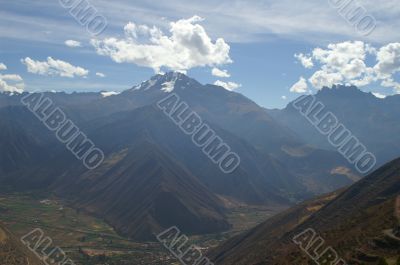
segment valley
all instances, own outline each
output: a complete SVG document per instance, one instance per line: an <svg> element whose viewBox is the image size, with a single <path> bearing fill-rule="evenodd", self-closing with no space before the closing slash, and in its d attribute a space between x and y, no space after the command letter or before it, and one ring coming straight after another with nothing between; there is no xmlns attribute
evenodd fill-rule
<svg viewBox="0 0 400 265"><path fill-rule="evenodd" d="M12 193L0 192L0 223L4 224L18 239L34 229L41 228L53 240L53 244L60 247L78 265L113 264L144 264L174 265L178 264L176 260L161 244L154 242L136 242L125 237L118 235L113 228L100 219L89 214L69 207L67 203L50 194L38 193ZM233 226L229 231L222 233L197 236L190 236L190 242L206 249L217 246L222 242L259 224L283 209L244 205L236 205L227 213L229 221Z"/></svg>

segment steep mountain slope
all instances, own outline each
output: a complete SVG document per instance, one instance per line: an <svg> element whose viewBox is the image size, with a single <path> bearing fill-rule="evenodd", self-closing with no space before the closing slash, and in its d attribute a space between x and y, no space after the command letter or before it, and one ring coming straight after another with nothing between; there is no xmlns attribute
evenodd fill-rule
<svg viewBox="0 0 400 265"><path fill-rule="evenodd" d="M328 197L328 203L322 203L322 208L314 213L316 201L304 203L281 214L272 218L248 233L229 240L225 245L214 251L214 257L218 264L233 264L237 265L244 264L248 265L255 264L308 264L312 261L292 240L294 236L298 235L307 229L314 229L325 240L324 249L331 245L341 257L351 264L375 264L381 258L392 258L400 255L400 238L396 240L391 234L394 228L399 227L399 221L394 214L396 196L400 195L400 158L386 165L351 187L333 199Z"/></svg>
<svg viewBox="0 0 400 265"><path fill-rule="evenodd" d="M12 107L0 108L0 179L11 173L22 172L33 167L38 163L49 160L51 156L51 150L58 145L54 143L55 137L52 138L48 130L26 109L23 107L16 106Z"/></svg>
<svg viewBox="0 0 400 265"><path fill-rule="evenodd" d="M24 265L28 264L33 265L43 265L43 263L32 253L24 246L14 237L9 233L7 229L0 224L0 264L5 265Z"/></svg>
<svg viewBox="0 0 400 265"><path fill-rule="evenodd" d="M289 173L280 163L269 156L259 152L245 141L220 128L214 124L210 125L217 133L241 158L240 167L233 172L226 174L203 153L202 149L193 143L191 137L182 132L161 110L154 106L147 106L131 112L119 113L112 117L113 122L109 122L99 129L94 137L100 144L105 143L114 145L131 143L133 139L138 140L144 135L150 137L154 143L168 151L170 155L183 164L210 189L217 193L250 203L268 203L285 202L290 193L300 195L306 191L294 176ZM108 136L113 133L117 137L118 143L108 141ZM289 194L284 194L285 190Z"/></svg>
<svg viewBox="0 0 400 265"><path fill-rule="evenodd" d="M154 234L168 227L175 226L190 234L199 234L219 232L230 228L224 217L224 208L220 200L204 186L181 165L151 143L141 142L131 150L123 150L119 153L114 153L110 155L103 165L94 171L85 173L73 183L65 179L57 184L56 190L62 195L69 198L78 198L73 202L75 207L84 209L94 214L102 217L116 228L121 233L137 240L155 240Z"/></svg>
<svg viewBox="0 0 400 265"><path fill-rule="evenodd" d="M391 96L381 100L370 93L364 93L354 86L350 87L344 86L336 86L332 88L324 88L315 95L316 99L321 102L326 106L324 113L329 111L333 112L342 124L343 123L377 158L379 166L399 156L400 152L400 96ZM326 136L322 135L290 104L284 110L271 110L267 112L277 120L294 131L307 142L320 148L333 149L327 140Z"/></svg>

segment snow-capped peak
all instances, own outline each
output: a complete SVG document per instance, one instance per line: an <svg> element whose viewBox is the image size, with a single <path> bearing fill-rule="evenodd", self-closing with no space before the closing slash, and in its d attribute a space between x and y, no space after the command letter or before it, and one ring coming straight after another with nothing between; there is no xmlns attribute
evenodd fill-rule
<svg viewBox="0 0 400 265"><path fill-rule="evenodd" d="M174 90L176 81L168 81L170 82L166 82L162 84L162 88L161 90L168 93L172 92Z"/></svg>
<svg viewBox="0 0 400 265"><path fill-rule="evenodd" d="M131 89L134 91L160 90L166 93L170 93L176 89L183 89L188 88L192 86L199 86L200 84L196 81L188 77L184 74L179 72L170 72L163 74L158 74L152 77L150 80L142 82L141 84L134 87Z"/></svg>
<svg viewBox="0 0 400 265"><path fill-rule="evenodd" d="M173 75L172 76L170 81L167 81L162 84L162 88L161 90L168 93L172 92L175 88L176 81L179 79L180 75L179 73L175 72L171 74Z"/></svg>

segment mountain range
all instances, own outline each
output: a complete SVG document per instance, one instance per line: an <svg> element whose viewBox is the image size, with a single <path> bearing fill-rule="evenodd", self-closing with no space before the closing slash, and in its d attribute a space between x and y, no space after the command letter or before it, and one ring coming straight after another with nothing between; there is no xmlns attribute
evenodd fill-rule
<svg viewBox="0 0 400 265"><path fill-rule="evenodd" d="M105 96L101 93L43 93L58 107L105 153L105 160L97 169L89 170L66 149L56 138L20 101L27 93L20 95L0 94L0 144L2 152L0 156L0 182L3 188L20 191L43 190L54 192L72 206L104 219L119 232L135 240L146 241L155 240L154 234L173 225L179 226L185 234L201 234L225 231L231 226L227 220L226 213L231 203L290 206L305 199L350 185L362 177L339 153L305 135L301 127L299 131L291 125L290 118L306 127L306 122L291 116L290 107L281 111L266 110L241 94L229 91L215 85L203 85L183 74L172 72L157 76L117 95ZM195 145L190 138L157 107L157 102L174 93L204 120L230 148L240 156L240 165L234 172L226 174ZM365 108L366 112L360 116L360 128L369 120L372 110ZM330 93L332 100L344 91L334 89L320 94ZM366 98L374 102L369 95L357 90L360 103ZM396 99L373 103L383 105ZM394 132L399 124L392 124ZM394 148L392 155L400 152Z"/></svg>

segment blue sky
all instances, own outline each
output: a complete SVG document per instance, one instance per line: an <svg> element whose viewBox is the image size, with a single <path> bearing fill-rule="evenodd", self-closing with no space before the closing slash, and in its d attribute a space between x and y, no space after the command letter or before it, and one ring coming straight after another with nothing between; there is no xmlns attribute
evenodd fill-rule
<svg viewBox="0 0 400 265"><path fill-rule="evenodd" d="M379 7L372 1L347 1L353 11L363 11L359 19L373 18L375 25L370 34L366 34L335 5L338 1L309 0L305 1L273 0L234 1L230 0L214 1L161 1L92 0L88 1L107 21L107 26L101 34L94 36L69 13L70 9L62 7L62 2L82 2L83 0L34 0L0 0L0 62L5 66L0 72L0 88L18 87L27 91L37 90L76 91L121 91L148 79L158 71L183 70L202 83L231 82L241 86L235 89L265 107L272 108L282 108L291 100L303 93L316 92L323 84L340 83L358 84L363 90L375 92L379 97L400 93L399 77L400 67L400 5L393 0L380 1ZM139 44L146 45L151 42L149 35L153 26L163 34L158 40L170 38L168 44L157 44L156 50L145 58L138 56L141 52ZM178 52L166 58L165 49L172 42L176 50L199 49L199 53L189 56L190 63ZM212 76L213 67L229 72L230 77ZM171 22L176 24L177 36L184 40L171 40ZM69 47L65 43L69 39L80 43L80 47ZM136 38L140 32L139 25L146 25L146 33ZM185 43L185 37L194 33L196 38ZM295 58L295 54L303 54L304 61ZM157 70L154 61L161 62L161 68ZM92 40L97 40L99 45L94 45ZM217 39L223 40L218 46ZM96 73L105 74L101 78ZM162 54L157 53L162 47ZM51 64L55 69L47 67Z"/></svg>

